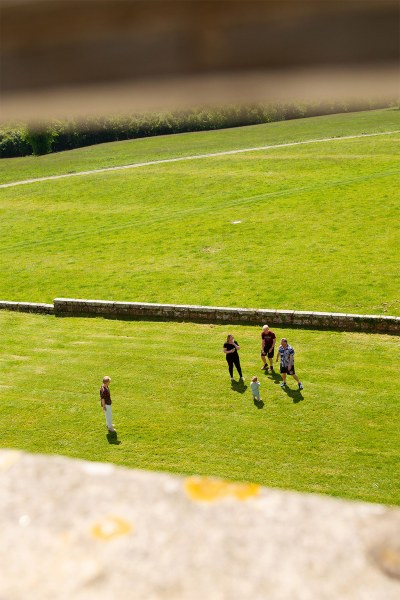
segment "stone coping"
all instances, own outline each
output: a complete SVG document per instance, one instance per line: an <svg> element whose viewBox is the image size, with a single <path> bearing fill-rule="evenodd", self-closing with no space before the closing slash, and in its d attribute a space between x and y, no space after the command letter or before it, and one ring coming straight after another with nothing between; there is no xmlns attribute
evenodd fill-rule
<svg viewBox="0 0 400 600"><path fill-rule="evenodd" d="M136 320L180 321L195 322L260 325L267 323L273 326L291 327L346 331L360 331L378 333L400 334L400 317L380 315L369 315L341 313L268 309L258 309L189 305L149 303L143 302L129 302L98 300L65 298L56 298L53 304L0 301L0 309L42 314L53 314L59 317L100 317L117 319Z"/></svg>
<svg viewBox="0 0 400 600"><path fill-rule="evenodd" d="M208 322L212 323L253 324L261 325L265 323L281 326L311 328L347 331L361 331L396 334L400 334L400 317L376 315L370 315L269 309L255 309L224 307L133 302L56 298L54 302L55 316L99 316L118 319L145 319Z"/></svg>
<svg viewBox="0 0 400 600"><path fill-rule="evenodd" d="M174 600L359 600L374 599L397 600L400 596L400 509L362 502L352 502L328 497L271 489L252 483L242 483L201 476L183 477L117 467L110 463L95 463L55 456L32 455L16 450L0 450L0 470L2 481L0 500L0 521L2 540L0 547L2 600ZM124 434L120 432L115 436L114 443L123 442Z"/></svg>
<svg viewBox="0 0 400 600"><path fill-rule="evenodd" d="M44 314L54 314L54 305L52 304L25 302L0 301L0 310L8 310L13 311L33 313Z"/></svg>

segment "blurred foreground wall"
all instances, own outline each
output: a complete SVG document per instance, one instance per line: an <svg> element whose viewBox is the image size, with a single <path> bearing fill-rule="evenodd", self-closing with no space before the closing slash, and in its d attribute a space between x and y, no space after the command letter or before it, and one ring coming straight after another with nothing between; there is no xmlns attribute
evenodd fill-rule
<svg viewBox="0 0 400 600"><path fill-rule="evenodd" d="M400 0L0 0L1 32L1 119L74 116L123 111L187 108L195 104L256 101L346 99L350 100L392 98L400 94L399 50Z"/></svg>
<svg viewBox="0 0 400 600"><path fill-rule="evenodd" d="M0 455L1 494L0 499L0 595L2 600L110 600L397 600L400 596L400 510L372 504L352 502L308 494L299 494L203 477L180 478L170 475L118 468L110 464L85 462L58 457L30 455L14 450L1 450ZM109 443L121 443L117 436Z"/></svg>

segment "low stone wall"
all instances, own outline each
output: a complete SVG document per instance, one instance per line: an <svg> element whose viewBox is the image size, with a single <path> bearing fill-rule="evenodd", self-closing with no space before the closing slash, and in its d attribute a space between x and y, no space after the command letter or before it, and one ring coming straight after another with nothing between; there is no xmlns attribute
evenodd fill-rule
<svg viewBox="0 0 400 600"><path fill-rule="evenodd" d="M270 489L251 483L239 483L197 476L183 478L170 475L122 468L106 463L93 463L59 457L31 455L14 450L0 450L0 469L2 488L0 498L0 522L2 542L0 546L0 595L3 600L182 600L367 600L398 600L400 593L400 510L378 505Z"/></svg>
<svg viewBox="0 0 400 600"><path fill-rule="evenodd" d="M54 304L37 303L25 302L20 302L0 301L0 310L7 310L12 311L33 313L44 314L54 314Z"/></svg>
<svg viewBox="0 0 400 600"><path fill-rule="evenodd" d="M0 301L0 310L6 310L42 314L54 314L59 317L77 316L84 317L101 317L119 319L200 322L220 324L224 323L250 325L260 325L267 323L272 326L291 327L346 331L358 331L376 333L400 334L400 317L377 315L366 315L339 313L299 311L266 309L254 309L219 307L131 302L119 302L96 300L56 298L54 304Z"/></svg>
<svg viewBox="0 0 400 600"><path fill-rule="evenodd" d="M359 331L396 334L400 334L400 317L320 312L313 312L265 309L252 309L187 305L160 304L132 302L119 302L77 299L57 298L54 302L54 311L56 316L98 316L117 319L167 320L238 324L254 324L261 325L265 323L274 326L280 326L349 331Z"/></svg>

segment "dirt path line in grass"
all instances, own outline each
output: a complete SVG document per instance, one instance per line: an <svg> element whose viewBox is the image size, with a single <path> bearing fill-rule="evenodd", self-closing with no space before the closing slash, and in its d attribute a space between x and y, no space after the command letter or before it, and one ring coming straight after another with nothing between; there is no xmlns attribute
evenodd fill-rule
<svg viewBox="0 0 400 600"><path fill-rule="evenodd" d="M136 168L169 163L208 158L258 151L316 143L354 139L394 134L400 133L400 130L392 131L336 137L306 140L301 141L247 148L203 154L156 160L119 166L110 167L57 175L35 178L19 181L0 184L0 189L33 183L79 176L96 174L105 172Z"/></svg>

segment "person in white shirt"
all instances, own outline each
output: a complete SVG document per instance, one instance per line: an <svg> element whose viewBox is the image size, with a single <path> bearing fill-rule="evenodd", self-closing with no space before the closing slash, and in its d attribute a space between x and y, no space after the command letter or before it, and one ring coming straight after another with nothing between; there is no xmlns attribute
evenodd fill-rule
<svg viewBox="0 0 400 600"><path fill-rule="evenodd" d="M259 387L260 389L260 383L258 380L257 376L253 376L251 380L250 386L252 391L253 399L254 401L259 402L261 401Z"/></svg>

